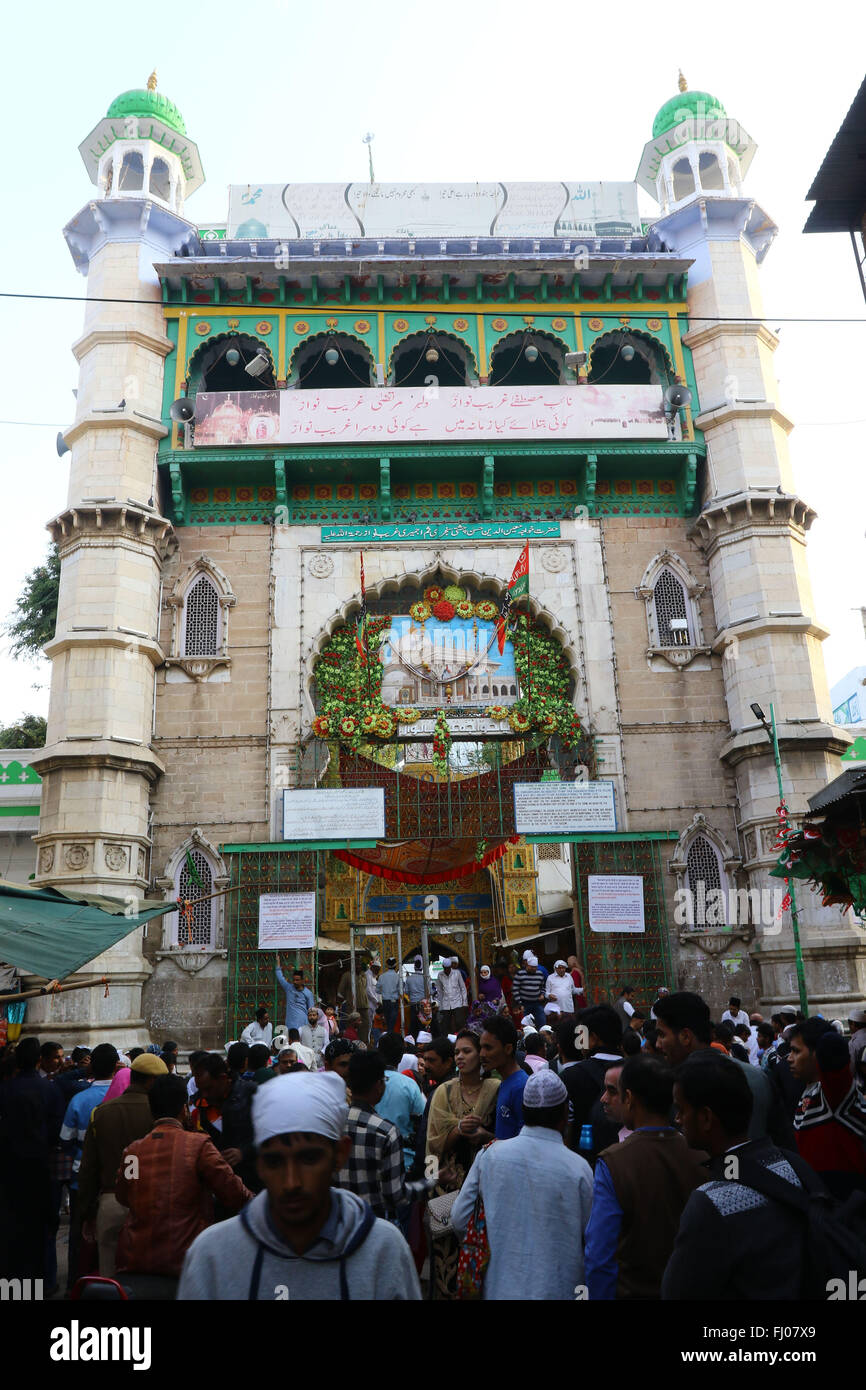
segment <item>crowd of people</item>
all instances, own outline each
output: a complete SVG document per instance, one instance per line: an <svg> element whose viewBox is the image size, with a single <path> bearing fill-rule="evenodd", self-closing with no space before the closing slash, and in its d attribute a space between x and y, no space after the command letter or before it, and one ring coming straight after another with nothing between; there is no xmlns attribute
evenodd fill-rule
<svg viewBox="0 0 866 1390"><path fill-rule="evenodd" d="M301 971L276 976L287 1006L278 1032L265 1005L223 1051L193 1051L182 1065L174 1042L121 1052L108 1042L72 1049L30 1036L0 1054L0 1275L43 1280L46 1295L59 1292L58 1233L68 1211L65 1292L96 1276L117 1281L134 1299L343 1299L761 1299L821 1297L810 1253L804 1194L825 1193L831 1206L866 1192L866 1010L853 1009L847 1025L783 1007L766 1020L733 998L717 1022L699 994L660 989L644 1000L625 982L610 1003L587 1005L577 960L557 960L548 972L529 951L521 962L483 964L472 983L456 958L445 959L432 992L420 958L403 980L392 959L341 978L334 1005L318 1001Z"/></svg>

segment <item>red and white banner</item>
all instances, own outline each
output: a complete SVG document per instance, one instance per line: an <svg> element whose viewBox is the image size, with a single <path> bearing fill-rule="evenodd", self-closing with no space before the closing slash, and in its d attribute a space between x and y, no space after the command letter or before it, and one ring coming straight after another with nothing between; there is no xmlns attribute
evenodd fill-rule
<svg viewBox="0 0 866 1390"><path fill-rule="evenodd" d="M582 386L552 386L536 387L447 387L313 390L297 389L267 392L199 393L196 399L196 445L345 444L457 440L535 439L540 440L667 439L662 388L654 385Z"/></svg>

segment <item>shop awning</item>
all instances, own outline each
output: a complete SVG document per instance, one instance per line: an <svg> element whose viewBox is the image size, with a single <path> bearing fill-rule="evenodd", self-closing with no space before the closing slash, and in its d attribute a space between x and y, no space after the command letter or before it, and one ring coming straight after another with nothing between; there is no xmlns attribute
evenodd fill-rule
<svg viewBox="0 0 866 1390"><path fill-rule="evenodd" d="M138 902L138 911L128 915L130 904L113 898L67 893L60 890L15 884L0 878L0 959L25 972L49 979L64 979L151 919L177 909L178 903L143 899Z"/></svg>
<svg viewBox="0 0 866 1390"><path fill-rule="evenodd" d="M551 930L550 929L537 931L518 937L511 937L495 941L493 944L497 946L514 946L532 941L541 939L551 935L559 935L562 930L567 929L574 924L569 922L568 926L557 929Z"/></svg>

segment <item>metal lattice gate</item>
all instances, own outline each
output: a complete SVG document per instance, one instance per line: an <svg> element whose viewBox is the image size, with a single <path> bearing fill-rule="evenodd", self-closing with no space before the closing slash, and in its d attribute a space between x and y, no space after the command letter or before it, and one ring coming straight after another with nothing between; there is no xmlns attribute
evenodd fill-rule
<svg viewBox="0 0 866 1390"><path fill-rule="evenodd" d="M284 998L276 980L276 952L258 948L259 918L259 898L261 894L313 892L317 894L317 920L321 920L324 891L325 852L316 850L288 851L251 850L242 854L229 855L232 886L227 905L227 1037L236 1038L253 1017L258 1005L268 1006L276 1026L285 1016ZM303 968L308 979L317 979L319 954L313 950L282 953L287 969Z"/></svg>
<svg viewBox="0 0 866 1390"><path fill-rule="evenodd" d="M663 867L659 840L637 840L579 843L574 845L578 916L588 1001L592 1003L613 1002L624 982L635 988L635 1001L647 1011L661 986L673 987L671 954L664 894ZM627 875L643 877L645 928L644 933L592 931L589 925L587 878L591 875Z"/></svg>

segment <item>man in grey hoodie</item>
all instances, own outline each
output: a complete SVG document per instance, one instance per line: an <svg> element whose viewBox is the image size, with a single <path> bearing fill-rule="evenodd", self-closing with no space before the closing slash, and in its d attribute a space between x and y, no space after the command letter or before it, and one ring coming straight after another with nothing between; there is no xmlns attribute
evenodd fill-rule
<svg viewBox="0 0 866 1390"><path fill-rule="evenodd" d="M330 1186L338 1171L346 1164L351 1142L347 1135L348 1108L344 1084L335 1072L281 1075L257 1091L252 1107L258 1172L265 1189L236 1217L208 1228L193 1243L185 1258L177 1300L421 1300L420 1286L409 1247L395 1226L375 1216L367 1203L353 1193Z"/></svg>

